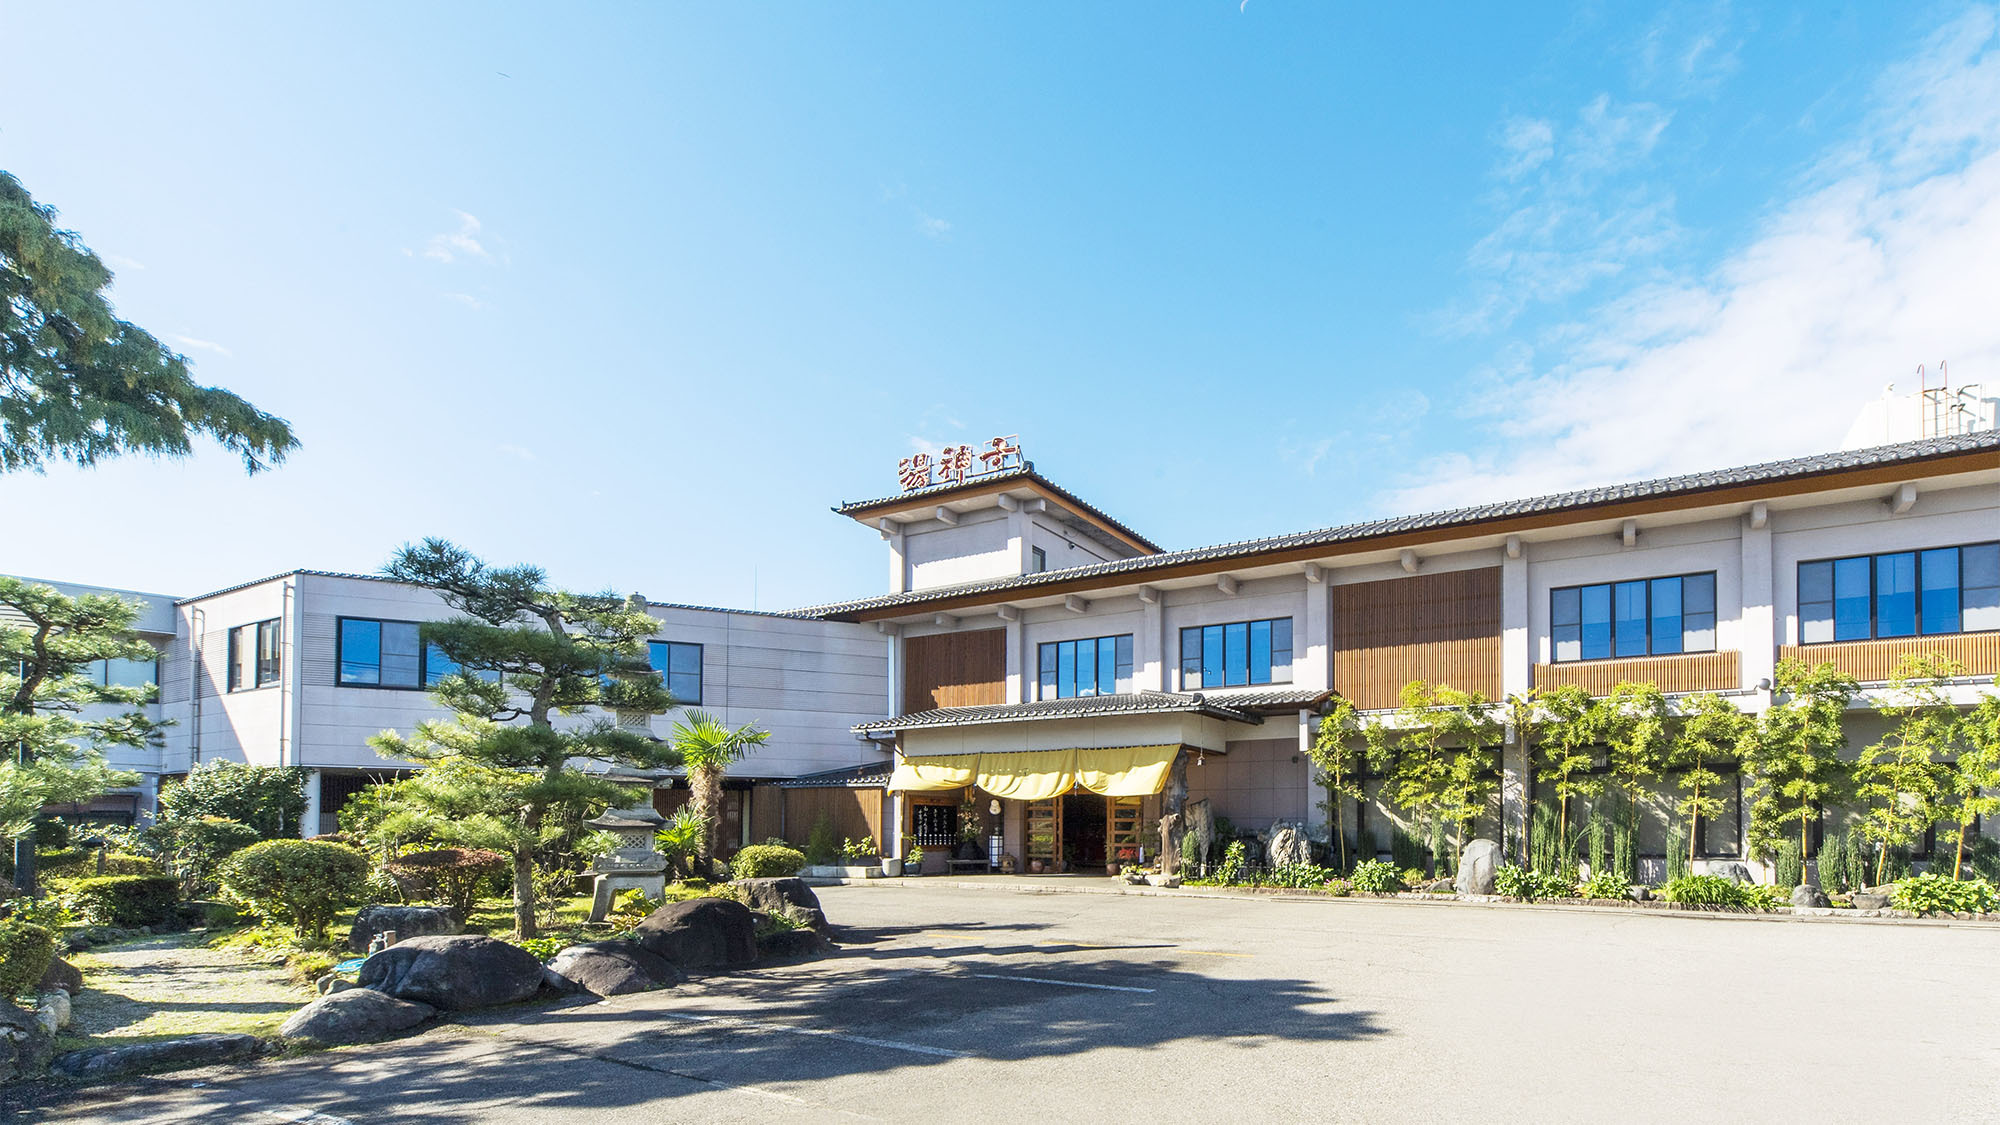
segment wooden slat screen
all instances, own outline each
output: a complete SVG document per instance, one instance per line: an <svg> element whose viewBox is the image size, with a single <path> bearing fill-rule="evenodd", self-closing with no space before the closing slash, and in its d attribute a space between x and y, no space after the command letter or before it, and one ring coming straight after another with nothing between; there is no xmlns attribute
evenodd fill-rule
<svg viewBox="0 0 2000 1125"><path fill-rule="evenodd" d="M1584 687L1594 696L1607 696L1620 681L1652 682L1666 693L1734 690L1741 686L1740 653L1733 650L1717 652L1534 665L1533 681L1536 688L1550 688L1572 684Z"/></svg>
<svg viewBox="0 0 2000 1125"><path fill-rule="evenodd" d="M1332 596L1333 688L1361 708L1394 708L1403 685L1417 678L1499 698L1502 684L1500 569L1485 568L1333 587Z"/></svg>
<svg viewBox="0 0 2000 1125"><path fill-rule="evenodd" d="M806 843L820 816L827 817L837 838L872 839L879 846L883 843L882 832L883 791L879 789L828 787L824 788L794 788L777 790L783 794L783 838L801 847Z"/></svg>
<svg viewBox="0 0 2000 1125"><path fill-rule="evenodd" d="M904 642L904 680L903 711L909 713L944 707L998 704L1005 702L1005 629L992 629L911 637Z"/></svg>
<svg viewBox="0 0 2000 1125"><path fill-rule="evenodd" d="M1815 665L1832 661L1841 672L1863 682L1887 681L1902 656L1937 654L1963 665L1965 675L2000 675L2000 633L1987 632L1892 639L1780 646L1780 659L1796 658Z"/></svg>

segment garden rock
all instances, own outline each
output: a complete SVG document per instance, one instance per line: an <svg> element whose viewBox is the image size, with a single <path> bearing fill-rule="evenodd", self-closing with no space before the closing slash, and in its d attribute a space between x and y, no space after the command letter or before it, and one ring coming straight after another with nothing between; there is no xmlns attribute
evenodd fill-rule
<svg viewBox="0 0 2000 1125"><path fill-rule="evenodd" d="M1311 858L1310 845L1304 833L1298 829L1281 822L1272 827L1266 837L1266 862L1272 868L1309 863Z"/></svg>
<svg viewBox="0 0 2000 1125"><path fill-rule="evenodd" d="M417 937L369 956L359 971L360 986L403 1000L426 1004L447 1011L461 1011L517 1002L531 997L542 984L542 963L520 947L481 935Z"/></svg>
<svg viewBox="0 0 2000 1125"><path fill-rule="evenodd" d="M1748 869L1742 863L1712 863L1706 873L1728 879L1739 884L1748 884L1754 881Z"/></svg>
<svg viewBox="0 0 2000 1125"><path fill-rule="evenodd" d="M68 1053L55 1059L51 1067L57 1073L72 1077L109 1078L146 1070L195 1066L251 1058L262 1052L264 1044L257 1036L241 1033L195 1035L122 1047L93 1049Z"/></svg>
<svg viewBox="0 0 2000 1125"><path fill-rule="evenodd" d="M69 993L61 990L54 990L39 994L35 1015L46 1031L52 1036L67 1026L71 1022L72 1007Z"/></svg>
<svg viewBox="0 0 2000 1125"><path fill-rule="evenodd" d="M23 1010L0 998L0 1085L38 1073L47 1065L53 1053L52 1039L35 1014Z"/></svg>
<svg viewBox="0 0 2000 1125"><path fill-rule="evenodd" d="M357 988L358 986L336 973L327 973L316 980L316 991L321 996L327 996L336 993Z"/></svg>
<svg viewBox="0 0 2000 1125"><path fill-rule="evenodd" d="M793 877L739 880L730 885L742 895L744 903L752 910L784 915L816 929L824 928L826 922L820 903L813 891L801 879Z"/></svg>
<svg viewBox="0 0 2000 1125"><path fill-rule="evenodd" d="M35 988L38 993L60 990L74 996L82 992L82 976L79 970L61 958L53 958Z"/></svg>
<svg viewBox="0 0 2000 1125"><path fill-rule="evenodd" d="M792 959L812 957L829 950L832 946L825 937L811 929L773 931L758 937L757 944L761 959Z"/></svg>
<svg viewBox="0 0 2000 1125"><path fill-rule="evenodd" d="M647 991L669 986L682 979L681 973L665 958L633 941L613 940L569 946L557 953L546 967L550 973L588 992L604 997Z"/></svg>
<svg viewBox="0 0 2000 1125"><path fill-rule="evenodd" d="M750 910L738 902L712 898L702 898L663 905L635 928L641 945L683 969L749 964L757 960L756 926Z"/></svg>
<svg viewBox="0 0 2000 1125"><path fill-rule="evenodd" d="M288 1019L280 1029L280 1036L328 1046L375 1042L420 1024L437 1013L431 1005L400 1000L371 989L350 988L311 1002Z"/></svg>
<svg viewBox="0 0 2000 1125"><path fill-rule="evenodd" d="M1500 847L1497 842L1481 838L1470 841L1462 851L1453 887L1459 894L1476 895L1492 895L1495 888L1495 874L1500 858Z"/></svg>
<svg viewBox="0 0 2000 1125"><path fill-rule="evenodd" d="M1790 895L1790 902L1795 907L1817 909L1824 909L1830 906L1830 901L1820 888L1811 884L1802 884L1793 888Z"/></svg>
<svg viewBox="0 0 2000 1125"><path fill-rule="evenodd" d="M1887 908L1891 897L1885 893L1862 892L1855 892L1851 899L1853 907L1858 910L1879 910Z"/></svg>
<svg viewBox="0 0 2000 1125"><path fill-rule="evenodd" d="M417 937L461 934L463 928L455 912L445 907L424 906L371 905L362 908L357 915L349 936L348 947L351 952L366 954L373 937L385 931L396 931L399 941Z"/></svg>

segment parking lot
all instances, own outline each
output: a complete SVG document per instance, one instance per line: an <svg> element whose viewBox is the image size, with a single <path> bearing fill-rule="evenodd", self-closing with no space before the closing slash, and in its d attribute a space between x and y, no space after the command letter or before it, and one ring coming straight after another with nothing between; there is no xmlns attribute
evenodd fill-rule
<svg viewBox="0 0 2000 1125"><path fill-rule="evenodd" d="M1677 917L1643 913L1325 900L1114 896L912 885L823 888L822 901L849 940L835 958L708 979L669 991L568 1008L488 1013L403 1041L48 1098L12 1112L75 1121L413 1121L440 1122L950 1120L1467 1120L2000 1120L2000 928Z"/></svg>

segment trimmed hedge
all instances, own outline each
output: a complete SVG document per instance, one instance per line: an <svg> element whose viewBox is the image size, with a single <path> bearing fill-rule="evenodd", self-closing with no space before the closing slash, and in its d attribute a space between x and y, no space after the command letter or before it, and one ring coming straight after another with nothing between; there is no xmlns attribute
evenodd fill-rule
<svg viewBox="0 0 2000 1125"><path fill-rule="evenodd" d="M423 886L428 895L459 911L461 918L469 917L484 884L510 867L510 857L498 851L470 848L446 847L406 854L384 864L384 869L393 875L409 879Z"/></svg>
<svg viewBox="0 0 2000 1125"><path fill-rule="evenodd" d="M745 847L738 851L729 863L733 878L742 879L784 877L796 876L806 865L805 853L788 846L765 844Z"/></svg>
<svg viewBox="0 0 2000 1125"><path fill-rule="evenodd" d="M33 990L56 955L54 933L42 926L16 920L0 921L0 998L9 998Z"/></svg>
<svg viewBox="0 0 2000 1125"><path fill-rule="evenodd" d="M72 880L62 894L67 906L78 919L89 924L131 927L152 925L167 921L174 916L180 888L178 879L161 875L113 875Z"/></svg>
<svg viewBox="0 0 2000 1125"><path fill-rule="evenodd" d="M218 874L225 891L268 921L290 925L301 937L321 937L338 909L360 899L370 869L366 855L342 844L294 839L266 840L231 855L222 865Z"/></svg>

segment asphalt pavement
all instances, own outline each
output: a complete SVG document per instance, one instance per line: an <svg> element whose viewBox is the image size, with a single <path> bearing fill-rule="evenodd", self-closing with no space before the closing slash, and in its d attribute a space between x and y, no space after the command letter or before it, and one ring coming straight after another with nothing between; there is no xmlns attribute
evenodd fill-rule
<svg viewBox="0 0 2000 1125"><path fill-rule="evenodd" d="M821 888L823 905L846 939L835 957L698 980L668 991L575 1006L492 1010L400 1041L83 1090L49 1091L5 1110L13 1119L88 1122L524 1123L886 1120L903 1122L1120 1121L2000 1121L2000 927L1898 926L1348 900L1037 894L907 884Z"/></svg>

